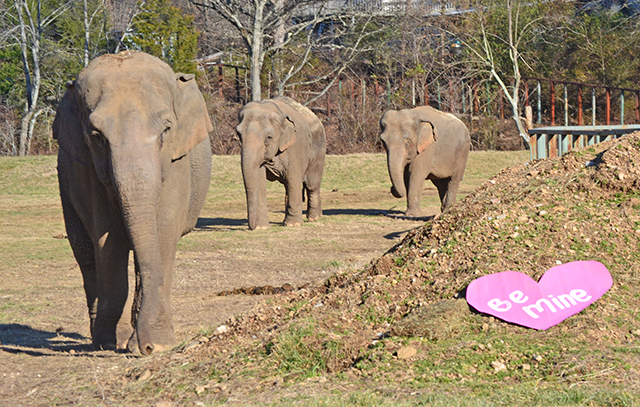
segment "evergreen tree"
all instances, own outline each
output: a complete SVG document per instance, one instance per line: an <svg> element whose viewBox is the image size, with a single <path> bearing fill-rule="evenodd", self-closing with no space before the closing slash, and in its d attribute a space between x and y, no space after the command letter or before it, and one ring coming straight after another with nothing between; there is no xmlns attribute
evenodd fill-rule
<svg viewBox="0 0 640 407"><path fill-rule="evenodd" d="M181 9L172 6L170 0L150 0L145 3L142 10L136 17L133 24L133 34L127 37L126 44L129 48L141 50L158 57L165 61L177 72L196 73L196 62L198 33L193 26L193 17L183 13Z"/></svg>

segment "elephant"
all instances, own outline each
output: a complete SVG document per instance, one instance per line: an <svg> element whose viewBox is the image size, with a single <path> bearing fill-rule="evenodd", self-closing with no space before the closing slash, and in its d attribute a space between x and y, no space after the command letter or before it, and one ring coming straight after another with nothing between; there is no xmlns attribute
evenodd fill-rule
<svg viewBox="0 0 640 407"><path fill-rule="evenodd" d="M326 136L322 123L312 111L287 96L274 98L246 104L239 113L239 124L236 129L242 144L241 153L241 164L246 194L248 225L250 230L265 228L269 227L266 197L266 180L272 181L279 180L286 188L284 226L302 225L303 193L307 193L307 219L313 222L322 216L320 189L326 152Z"/></svg>
<svg viewBox="0 0 640 407"><path fill-rule="evenodd" d="M468 129L461 120L451 114L443 112L429 106L422 106L411 109L393 110L386 111L380 120L381 134L380 138L387 154L388 170L392 184L391 192L394 197L401 198L406 196L407 202L406 216L415 217L422 216L420 201L424 180L429 178L437 188L441 202L441 211L443 212L454 204L459 185L463 177L470 148L470 138Z"/></svg>
<svg viewBox="0 0 640 407"><path fill-rule="evenodd" d="M96 58L80 72L76 80L67 84L67 90L59 103L53 126L53 135L59 145L57 169L63 214L68 238L75 258L81 270L90 319L92 342L96 349L127 350L145 355L169 349L176 345L170 300L173 267L179 238L194 229L210 184L212 157L208 133L213 130L204 101L193 75L177 73L159 59L143 52L127 51ZM135 293L128 301L128 264L130 251L134 251Z"/></svg>

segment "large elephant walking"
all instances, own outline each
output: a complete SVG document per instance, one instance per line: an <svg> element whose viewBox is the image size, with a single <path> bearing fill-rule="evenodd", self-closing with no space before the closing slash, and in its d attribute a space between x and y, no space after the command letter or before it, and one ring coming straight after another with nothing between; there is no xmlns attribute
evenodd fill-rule
<svg viewBox="0 0 640 407"><path fill-rule="evenodd" d="M452 115L427 106L422 106L413 109L389 110L382 117L380 123L382 133L380 137L387 153L388 169L392 184L391 193L398 198L407 197L406 216L421 217L420 201L424 179L430 179L439 191L442 212L453 205L466 166L470 145L470 138L468 130L462 121Z"/></svg>
<svg viewBox="0 0 640 407"><path fill-rule="evenodd" d="M326 151L326 138L323 125L314 113L299 103L287 97L278 98L249 103L243 107L239 114L239 124L236 128L242 143L241 161L247 201L248 224L250 229L265 228L269 226L267 211L266 192L266 180L273 181L277 180L285 186L286 194L285 215L284 224L289 226L302 224L303 190L308 194L307 219L316 220L322 216L320 190Z"/></svg>
<svg viewBox="0 0 640 407"><path fill-rule="evenodd" d="M127 349L147 354L164 350L176 344L173 328L170 295L174 259L179 238L194 228L208 189L211 173L211 153L208 133L212 128L203 98L192 75L175 74L168 65L156 58L141 52L126 52L115 55L105 55L96 59L80 73L76 81L70 84L59 105L53 126L53 133L59 144L58 167L60 192L67 233L76 259L81 269L89 312L93 345L99 349ZM131 249L134 255L136 287L132 310L125 310L128 293L128 260Z"/></svg>

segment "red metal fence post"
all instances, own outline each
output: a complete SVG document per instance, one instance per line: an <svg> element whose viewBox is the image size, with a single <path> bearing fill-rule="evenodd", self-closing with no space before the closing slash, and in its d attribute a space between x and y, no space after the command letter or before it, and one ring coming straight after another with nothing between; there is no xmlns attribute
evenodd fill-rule
<svg viewBox="0 0 640 407"><path fill-rule="evenodd" d="M331 118L331 88L329 88L326 93L327 117Z"/></svg>
<svg viewBox="0 0 640 407"><path fill-rule="evenodd" d="M223 99L223 69L222 65L219 65L218 68L218 79L219 91L218 89L220 99Z"/></svg>
<svg viewBox="0 0 640 407"><path fill-rule="evenodd" d="M583 125L583 115L582 96L582 86L579 85L578 88L578 125L581 126Z"/></svg>
<svg viewBox="0 0 640 407"><path fill-rule="evenodd" d="M610 125L610 88L606 88L606 125Z"/></svg>
<svg viewBox="0 0 640 407"><path fill-rule="evenodd" d="M636 121L639 122L640 122L640 92L636 91L635 94L635 111Z"/></svg>
<svg viewBox="0 0 640 407"><path fill-rule="evenodd" d="M425 81L424 94L424 105L427 106L429 105L429 99L428 84L428 80Z"/></svg>
<svg viewBox="0 0 640 407"><path fill-rule="evenodd" d="M239 71L238 67L235 67L235 75L236 79L235 83L236 91L236 96L238 103L241 99L240 94L240 84Z"/></svg>

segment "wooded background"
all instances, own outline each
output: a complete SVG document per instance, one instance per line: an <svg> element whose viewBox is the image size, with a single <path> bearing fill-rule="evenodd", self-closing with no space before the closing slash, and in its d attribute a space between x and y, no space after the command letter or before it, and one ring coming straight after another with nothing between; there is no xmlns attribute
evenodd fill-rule
<svg viewBox="0 0 640 407"><path fill-rule="evenodd" d="M378 151L379 117L389 108L406 108L427 103L460 116L471 129L475 149L512 149L525 147L523 77L534 77L636 89L640 72L640 21L634 3L569 1L465 0L443 3L419 0L332 1L325 0L0 0L0 155L53 154L58 150L50 129L56 106L67 85L93 57L129 49L141 50L160 57L177 71L196 73L214 121L211 146L215 154L233 154L240 150L234 134L238 110L246 101L286 94L310 106L326 125L329 153ZM544 98L541 110L548 111L553 103L575 110L575 101L557 91L557 102ZM627 101L631 113L634 101L630 96ZM536 97L533 86L526 96Z"/></svg>

